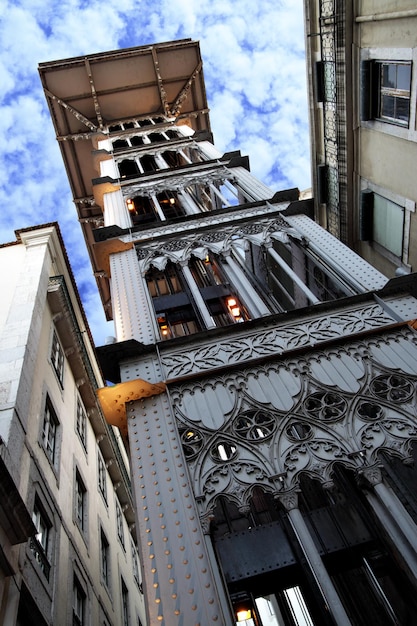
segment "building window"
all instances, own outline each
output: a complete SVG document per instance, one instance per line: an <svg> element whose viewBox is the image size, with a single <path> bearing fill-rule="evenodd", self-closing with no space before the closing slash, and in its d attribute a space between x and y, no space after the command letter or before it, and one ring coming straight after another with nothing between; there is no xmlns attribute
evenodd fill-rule
<svg viewBox="0 0 417 626"><path fill-rule="evenodd" d="M129 626L130 621L129 620L129 599L128 590L124 581L122 577L121 581L122 599L122 622L123 626Z"/></svg>
<svg viewBox="0 0 417 626"><path fill-rule="evenodd" d="M138 556L135 544L132 538L131 539L131 545L132 565L132 569L134 578L137 585L140 586L139 568L138 557Z"/></svg>
<svg viewBox="0 0 417 626"><path fill-rule="evenodd" d="M51 360L54 370L61 385L63 385L64 361L64 354L56 332L54 329L52 340L51 355Z"/></svg>
<svg viewBox="0 0 417 626"><path fill-rule="evenodd" d="M76 470L75 483L75 519L81 531L84 532L86 528L86 508L87 492L78 470Z"/></svg>
<svg viewBox="0 0 417 626"><path fill-rule="evenodd" d="M382 62L377 64L379 72L379 104L378 117L404 125L408 126L409 121L410 107L411 71L411 63Z"/></svg>
<svg viewBox="0 0 417 626"><path fill-rule="evenodd" d="M55 412L48 396L47 396L45 404L42 434L42 444L52 464L55 464L57 444L57 432L59 423Z"/></svg>
<svg viewBox="0 0 417 626"><path fill-rule="evenodd" d="M110 577L110 566L109 549L110 551L109 543L102 529L101 530L101 543L100 547L101 553L101 574L103 582L109 589Z"/></svg>
<svg viewBox="0 0 417 626"><path fill-rule="evenodd" d="M85 450L86 450L87 446L87 428L86 424L87 424L86 414L80 398L77 398L77 408L76 427L77 433Z"/></svg>
<svg viewBox="0 0 417 626"><path fill-rule="evenodd" d="M411 62L385 61L378 61L372 60L362 62L361 79L361 116L362 120L378 119L382 121L408 127L410 115L411 71Z"/></svg>
<svg viewBox="0 0 417 626"><path fill-rule="evenodd" d="M373 221L373 240L391 252L397 257L401 257L402 253L403 240L404 218L404 209L397 204L377 194L374 194Z"/></svg>
<svg viewBox="0 0 417 626"><path fill-rule="evenodd" d="M48 555L50 547L50 533L51 525L47 517L36 498L32 515L32 520L37 530L36 536L30 539L30 546L36 560L39 564L41 570L49 581L50 565Z"/></svg>
<svg viewBox="0 0 417 626"><path fill-rule="evenodd" d="M404 207L370 190L367 189L362 191L361 200L361 240L371 240L390 252L396 257L401 258L403 250L404 216Z"/></svg>
<svg viewBox="0 0 417 626"><path fill-rule="evenodd" d="M124 532L123 519L123 514L119 503L116 499L116 513L117 531L118 537L123 548L125 548Z"/></svg>
<svg viewBox="0 0 417 626"><path fill-rule="evenodd" d="M86 594L78 578L74 574L73 587L73 626L82 626L86 624Z"/></svg>
<svg viewBox="0 0 417 626"><path fill-rule="evenodd" d="M98 487L101 494L107 505L107 473L105 463L99 451L98 453Z"/></svg>
<svg viewBox="0 0 417 626"><path fill-rule="evenodd" d="M153 268L147 273L146 278L149 291L152 298L180 293L183 289L175 266L171 265L167 265L165 271L160 271Z"/></svg>

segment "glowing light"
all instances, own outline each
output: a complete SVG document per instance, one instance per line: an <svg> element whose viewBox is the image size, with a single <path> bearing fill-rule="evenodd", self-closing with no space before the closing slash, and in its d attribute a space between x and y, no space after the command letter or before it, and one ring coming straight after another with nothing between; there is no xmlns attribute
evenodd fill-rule
<svg viewBox="0 0 417 626"><path fill-rule="evenodd" d="M237 613L237 622L243 622L252 618L252 614L250 609L246 609L242 610L239 610Z"/></svg>

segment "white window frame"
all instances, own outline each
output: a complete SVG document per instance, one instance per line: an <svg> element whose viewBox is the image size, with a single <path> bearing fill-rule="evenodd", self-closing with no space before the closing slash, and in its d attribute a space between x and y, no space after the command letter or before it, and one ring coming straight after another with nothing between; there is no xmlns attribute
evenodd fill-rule
<svg viewBox="0 0 417 626"><path fill-rule="evenodd" d="M52 524L37 494L35 496L32 514L32 520L37 530L37 534L30 539L30 547L33 554L47 580L49 581L50 577L52 545Z"/></svg>
<svg viewBox="0 0 417 626"><path fill-rule="evenodd" d="M87 451L87 417L85 409L81 399L77 394L76 407L76 430L79 438L85 451Z"/></svg>
<svg viewBox="0 0 417 626"><path fill-rule="evenodd" d="M378 252L384 256L393 263L397 265L401 265L407 272L411 272L411 267L408 262L409 261L410 233L411 213L416 212L416 204L415 202L372 182L362 178L360 182L360 187L361 191L367 189L371 190L374 194L378 195L403 208L404 210L403 235L402 250L400 257L396 256L387 249L375 242L372 243L376 248Z"/></svg>
<svg viewBox="0 0 417 626"><path fill-rule="evenodd" d="M102 581L106 588L110 590L110 545L104 530L100 526L100 557L101 573Z"/></svg>
<svg viewBox="0 0 417 626"><path fill-rule="evenodd" d="M78 469L76 467L74 478L74 519L83 536L86 536L88 527L87 504L87 490L85 486L85 482L82 477Z"/></svg>
<svg viewBox="0 0 417 626"><path fill-rule="evenodd" d="M132 564L132 571L134 579L139 588L140 586L139 563L139 561L136 546L134 542L132 537L130 537L131 548Z"/></svg>
<svg viewBox="0 0 417 626"><path fill-rule="evenodd" d="M43 413L42 431L41 433L42 445L49 460L53 467L57 467L59 431L60 423L48 393L46 395Z"/></svg>
<svg viewBox="0 0 417 626"><path fill-rule="evenodd" d="M417 142L416 118L417 88L417 47L413 48L361 48L359 64L364 61L387 62L411 62L410 108L408 127L394 122L390 123L388 119L377 118L365 121L360 120L360 105L356 106L357 114L356 125L401 138ZM358 97L360 97L360 85L358 85ZM359 81L360 71L357 73Z"/></svg>
<svg viewBox="0 0 417 626"><path fill-rule="evenodd" d="M50 355L50 359L52 366L61 388L63 388L64 374L64 368L65 360L64 351L60 342L58 334L54 327L52 334Z"/></svg>
<svg viewBox="0 0 417 626"><path fill-rule="evenodd" d="M124 527L123 518L124 518L121 506L117 498L116 499L116 522L117 532L118 538L124 550L125 550L125 542Z"/></svg>
<svg viewBox="0 0 417 626"><path fill-rule="evenodd" d="M74 572L73 581L73 595L72 604L73 622L73 626L85 626L87 623L86 615L87 605L87 594L85 589L81 582L79 577Z"/></svg>
<svg viewBox="0 0 417 626"><path fill-rule="evenodd" d="M130 626L130 616L129 595L129 591L125 582L124 581L123 577L121 577L121 596L122 622L123 626Z"/></svg>
<svg viewBox="0 0 417 626"><path fill-rule="evenodd" d="M107 506L108 503L107 492L107 470L106 465L102 456L100 449L98 447L97 464L97 477L98 489L102 496Z"/></svg>

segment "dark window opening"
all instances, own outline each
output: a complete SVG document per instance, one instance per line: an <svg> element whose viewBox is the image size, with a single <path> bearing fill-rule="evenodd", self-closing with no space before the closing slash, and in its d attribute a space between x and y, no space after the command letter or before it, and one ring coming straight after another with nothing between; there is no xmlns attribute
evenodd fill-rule
<svg viewBox="0 0 417 626"><path fill-rule="evenodd" d="M149 291L153 298L163 296L175 294L182 292L183 288L176 268L174 264L168 264L163 272L153 268L146 273L146 279Z"/></svg>
<svg viewBox="0 0 417 626"><path fill-rule="evenodd" d="M200 326L198 322L192 307L190 305L186 307L176 308L166 312L157 314L158 323L162 339L164 340L177 337L182 337L194 334L200 330Z"/></svg>
<svg viewBox="0 0 417 626"><path fill-rule="evenodd" d="M224 298L218 298L211 300L207 300L206 303L213 318L217 326L226 326L234 323L238 323L246 321L250 319L250 317L246 309L236 296L232 294Z"/></svg>
<svg viewBox="0 0 417 626"><path fill-rule="evenodd" d="M142 136L138 136L136 135L132 137L131 136L130 141L132 146L139 146L144 145L143 138Z"/></svg>
<svg viewBox="0 0 417 626"><path fill-rule="evenodd" d="M112 132L114 132L122 130L122 128L120 124L116 124L118 125L112 125L109 127L109 131Z"/></svg>
<svg viewBox="0 0 417 626"><path fill-rule="evenodd" d="M170 219L183 216L184 212L180 203L176 191L165 191L157 195L157 199L162 209L164 215L166 219Z"/></svg>
<svg viewBox="0 0 417 626"><path fill-rule="evenodd" d="M178 132L170 129L168 130L166 130L165 133L170 139L177 139L178 137Z"/></svg>
<svg viewBox="0 0 417 626"><path fill-rule="evenodd" d="M83 626L86 622L86 593L78 578L74 574L73 585L73 626Z"/></svg>
<svg viewBox="0 0 417 626"><path fill-rule="evenodd" d="M32 515L32 519L37 531L36 535L30 539L30 548L40 568L48 581L51 567L49 559L50 545L50 536L52 524L51 524L36 496Z"/></svg>
<svg viewBox="0 0 417 626"><path fill-rule="evenodd" d="M135 126L134 122L127 122L123 124L125 130L126 129L130 129L135 127Z"/></svg>
<svg viewBox="0 0 417 626"><path fill-rule="evenodd" d="M45 451L53 465L55 465L56 459L56 453L58 437L58 432L59 422L48 395L46 399L43 419L42 434L42 441Z"/></svg>
<svg viewBox="0 0 417 626"><path fill-rule="evenodd" d="M225 278L222 274L218 264L212 256L207 256L205 260L194 258L189 262L189 267L196 283L200 289L206 287L216 285L225 284L226 282Z"/></svg>
<svg viewBox="0 0 417 626"><path fill-rule="evenodd" d="M166 137L161 133L157 132L153 132L153 133L148 134L148 139L153 143L165 142L166 141Z"/></svg>
<svg viewBox="0 0 417 626"><path fill-rule="evenodd" d="M166 151L161 155L169 167L178 167L184 165L185 161L184 160L178 152L170 151Z"/></svg>
<svg viewBox="0 0 417 626"><path fill-rule="evenodd" d="M213 512L213 520L211 524L211 531L213 539L217 539L226 535L248 529L251 525L251 521L249 518L249 513L244 513L240 511L236 504L229 502L225 497L219 497Z"/></svg>
<svg viewBox="0 0 417 626"><path fill-rule="evenodd" d="M122 577L121 581L122 595L122 612L123 626L129 626L130 621L129 602L129 596L127 587Z"/></svg>
<svg viewBox="0 0 417 626"><path fill-rule="evenodd" d="M50 357L54 370L61 385L63 385L64 365L64 353L58 338L56 331L54 329L53 333L51 351Z"/></svg>
<svg viewBox="0 0 417 626"><path fill-rule="evenodd" d="M148 197L141 196L137 196L133 198L128 198L126 202L133 224L136 225L153 222L157 220L157 216L154 210L153 205L151 201Z"/></svg>
<svg viewBox="0 0 417 626"><path fill-rule="evenodd" d="M281 516L275 500L272 494L264 491L261 487L255 487L252 492L252 496L248 507L241 511L235 504L229 501L224 497L219 498L214 509L214 518L211 526L212 536L215 540L229 534L239 532L257 526L261 526L279 520Z"/></svg>
<svg viewBox="0 0 417 626"><path fill-rule="evenodd" d="M129 147L127 140L123 139L118 139L113 142L113 148L114 150L123 149Z"/></svg>
<svg viewBox="0 0 417 626"><path fill-rule="evenodd" d="M87 519L86 521L87 507L87 491L83 481L77 469L75 480L75 491L74 496L75 500L74 504L75 512L75 519L77 524L82 532L86 531L86 527Z"/></svg>
<svg viewBox="0 0 417 626"><path fill-rule="evenodd" d="M133 160L125 159L118 164L120 176L120 178L125 179L131 178L133 177L137 177L140 173L137 163Z"/></svg>
<svg viewBox="0 0 417 626"><path fill-rule="evenodd" d="M110 548L109 543L105 534L103 530L101 529L100 537L101 543L100 549L101 553L101 572L103 583L109 588L110 576L110 560L109 556Z"/></svg>
<svg viewBox="0 0 417 626"><path fill-rule="evenodd" d="M158 168L155 159L152 155L145 155L139 158L143 169L145 173L155 172Z"/></svg>

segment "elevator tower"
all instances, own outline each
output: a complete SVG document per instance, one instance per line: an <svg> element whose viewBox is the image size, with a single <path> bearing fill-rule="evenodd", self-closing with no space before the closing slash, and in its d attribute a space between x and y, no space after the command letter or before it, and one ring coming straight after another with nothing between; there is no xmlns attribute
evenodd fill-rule
<svg viewBox="0 0 417 626"><path fill-rule="evenodd" d="M311 220L312 202L299 199L298 189L272 190L250 173L249 160L238 151L222 154L213 145L198 42L183 40L40 64L39 70L106 316L114 322L114 340L97 349L106 379L114 384L99 391L107 420L121 429L129 449L136 506L137 529L149 625L229 625L239 621L248 625L397 624L416 619L417 543L412 441L416 438L416 333L412 322L417 316L415 276L389 280Z"/></svg>

